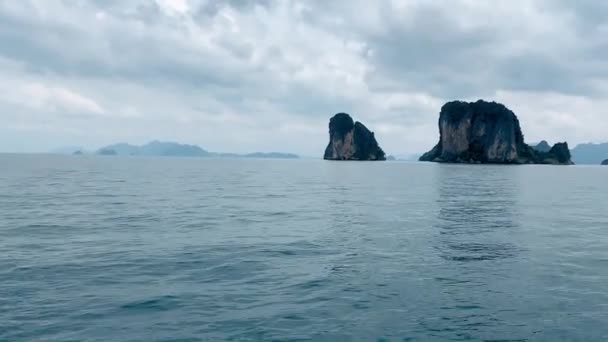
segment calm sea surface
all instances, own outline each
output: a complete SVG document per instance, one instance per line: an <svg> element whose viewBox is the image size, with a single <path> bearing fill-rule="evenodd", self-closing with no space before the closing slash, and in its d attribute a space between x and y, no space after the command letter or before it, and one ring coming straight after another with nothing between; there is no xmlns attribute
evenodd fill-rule
<svg viewBox="0 0 608 342"><path fill-rule="evenodd" d="M382 163L330 162L311 160L227 160L170 158L138 158L32 155L0 155L0 341L488 341L608 341L608 167L590 167L445 165L391 162Z"/></svg>

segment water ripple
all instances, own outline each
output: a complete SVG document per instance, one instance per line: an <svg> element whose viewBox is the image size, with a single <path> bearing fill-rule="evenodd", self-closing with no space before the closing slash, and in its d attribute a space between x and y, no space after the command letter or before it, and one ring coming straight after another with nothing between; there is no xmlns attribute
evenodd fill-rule
<svg viewBox="0 0 608 342"><path fill-rule="evenodd" d="M325 163L313 160L291 161L222 160L187 158L78 158L55 156L0 155L0 322L0 341L78 341L82 340L141 341L499 341L608 340L605 318L608 314L608 250L606 169L578 168L472 166L405 163Z"/></svg>

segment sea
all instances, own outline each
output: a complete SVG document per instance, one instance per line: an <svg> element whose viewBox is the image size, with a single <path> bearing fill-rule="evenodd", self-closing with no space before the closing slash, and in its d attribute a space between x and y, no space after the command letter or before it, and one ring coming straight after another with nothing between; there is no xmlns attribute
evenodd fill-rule
<svg viewBox="0 0 608 342"><path fill-rule="evenodd" d="M561 166L450 165L410 162L333 162L318 160L267 160L0 154L0 341L608 341L608 166Z"/></svg>

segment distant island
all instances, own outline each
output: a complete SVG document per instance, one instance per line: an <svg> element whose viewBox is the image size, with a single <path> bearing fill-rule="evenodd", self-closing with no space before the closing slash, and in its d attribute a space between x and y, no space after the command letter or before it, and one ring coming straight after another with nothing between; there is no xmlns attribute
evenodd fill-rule
<svg viewBox="0 0 608 342"><path fill-rule="evenodd" d="M597 165L601 163L608 158L608 143L604 143L598 144L586 143L588 144L580 144L572 149L572 157L573 161L577 164L586 164Z"/></svg>
<svg viewBox="0 0 608 342"><path fill-rule="evenodd" d="M572 161L576 164L597 165L608 158L608 143L601 143L597 144L591 143L582 143L584 144L579 144L570 150ZM544 140L537 144L531 144L533 149L540 152L549 152L552 146L546 141Z"/></svg>
<svg viewBox="0 0 608 342"><path fill-rule="evenodd" d="M329 124L329 134L330 140L325 150L324 157L325 160L347 160L370 161L381 161L386 160L385 154L376 140L374 133L367 129L362 123L353 121L349 114L345 113L338 113L331 118Z"/></svg>
<svg viewBox="0 0 608 342"><path fill-rule="evenodd" d="M113 156L118 154L116 151L116 150L109 148L102 148L104 149L100 149L97 153L98 155Z"/></svg>
<svg viewBox="0 0 608 342"><path fill-rule="evenodd" d="M551 150L551 146L546 140L542 140L541 142L537 144L532 146L533 149L539 152L547 153L548 152Z"/></svg>
<svg viewBox="0 0 608 342"><path fill-rule="evenodd" d="M604 166L608 165L608 159L607 159L603 161L602 161L601 165L605 165Z"/></svg>
<svg viewBox="0 0 608 342"><path fill-rule="evenodd" d="M112 144L93 151L80 146L70 146L54 149L49 153L70 154L75 156L88 155L119 156L170 156L193 157L228 158L275 159L300 159L299 155L291 153L273 152L256 152L240 154L234 153L210 152L196 145L181 144L176 142L163 142L155 140L143 145L134 145L126 143ZM552 146L547 141L543 140L523 148L525 157L525 152L528 148L532 149L537 163L563 164L556 157L555 152L561 150L563 163L568 165L567 154L571 154L571 162L578 164L599 165L608 160L608 143L588 143L580 144L567 152L563 143ZM352 123L353 138L356 125L360 131L363 127L365 134L357 134L357 141L346 144L351 152L354 145L372 146L377 153L384 154L373 134L362 123ZM437 153L436 147L420 157L421 154L413 155L384 155L384 159L356 159L360 156L354 155L350 157L342 155L343 160L373 160L440 161L438 160L428 160L430 152ZM338 139L328 145L329 151L326 147L324 158L331 159L330 153L341 144L345 144ZM525 159L506 163L526 163ZM484 162L469 158L470 163ZM448 162L464 162L462 158L461 161L445 161ZM551 154L552 147L557 147ZM369 138L361 140L361 136ZM515 121L518 118L513 113ZM372 158L376 158L372 153Z"/></svg>
<svg viewBox="0 0 608 342"><path fill-rule="evenodd" d="M96 152L96 154L107 155L106 151L114 151L113 155L126 156L180 156L201 157L208 156L210 153L195 145L182 144L171 142L152 141L144 145L139 146L126 143L119 143L103 147Z"/></svg>
<svg viewBox="0 0 608 342"><path fill-rule="evenodd" d="M537 150L524 143L524 138L518 118L513 112L503 105L498 103L480 100L476 102L451 101L441 107L439 122L440 140L434 148L420 157L420 161L426 161L450 163L484 163L507 164L551 164L568 165L573 164L567 143L557 143L546 152Z"/></svg>
<svg viewBox="0 0 608 342"><path fill-rule="evenodd" d="M245 154L210 152L196 145L182 144L174 142L169 142L153 141L143 145L133 145L126 143L120 143L106 146L97 150L94 154L106 156L156 156L179 157L241 158L264 159L299 159L298 155L290 153L270 152L257 152ZM79 149L80 154L84 154Z"/></svg>

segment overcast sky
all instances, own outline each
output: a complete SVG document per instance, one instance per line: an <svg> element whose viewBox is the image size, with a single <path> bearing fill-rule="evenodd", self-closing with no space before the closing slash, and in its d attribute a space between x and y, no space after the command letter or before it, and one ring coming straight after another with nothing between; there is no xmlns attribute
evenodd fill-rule
<svg viewBox="0 0 608 342"><path fill-rule="evenodd" d="M327 120L336 112L345 111L374 131L385 152L398 155L427 151L438 141L437 118L441 106L445 101L486 99L502 102L519 116L527 141L607 142L608 136L608 2L591 0L496 0L492 1L460 0L433 1L423 0L222 0L0 0L0 151L26 152L43 151L70 144L93 148L116 142L143 143L155 139L197 144L209 150L229 152L280 151L319 156L327 143Z"/></svg>

